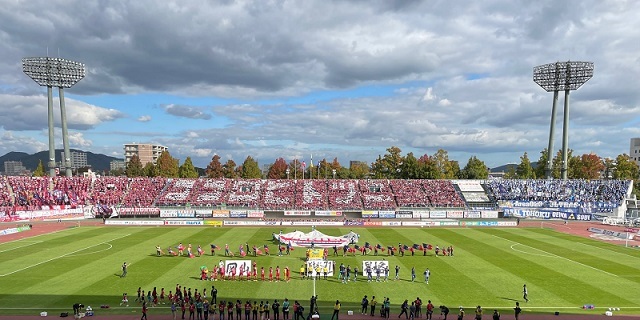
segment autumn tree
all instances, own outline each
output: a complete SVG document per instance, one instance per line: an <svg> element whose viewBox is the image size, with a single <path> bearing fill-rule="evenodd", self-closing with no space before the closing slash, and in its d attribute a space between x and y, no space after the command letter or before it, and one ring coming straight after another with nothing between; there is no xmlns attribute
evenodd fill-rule
<svg viewBox="0 0 640 320"><path fill-rule="evenodd" d="M425 154L418 159L419 177L423 179L437 179L439 175L437 166L434 160L426 154Z"/></svg>
<svg viewBox="0 0 640 320"><path fill-rule="evenodd" d="M234 179L238 177L238 174L236 170L236 164L232 159L228 159L222 167L223 176L230 179Z"/></svg>
<svg viewBox="0 0 640 320"><path fill-rule="evenodd" d="M400 166L399 178L406 179L419 179L422 177L420 167L417 159L411 151L404 158L404 160Z"/></svg>
<svg viewBox="0 0 640 320"><path fill-rule="evenodd" d="M198 173L194 166L190 157L187 157L182 165L180 166L179 171L179 177L182 178L198 178Z"/></svg>
<svg viewBox="0 0 640 320"><path fill-rule="evenodd" d="M163 151L159 157L156 162L158 176L170 178L177 178L179 175L179 160L172 157L169 151Z"/></svg>
<svg viewBox="0 0 640 320"><path fill-rule="evenodd" d="M522 179L534 179L536 178L536 174L533 168L532 167L530 160L529 160L527 152L525 152L520 158L521 162L520 163L517 167L515 171L516 171L517 178Z"/></svg>
<svg viewBox="0 0 640 320"><path fill-rule="evenodd" d="M433 155L433 160L437 169L436 179L454 179L459 176L460 168L458 162L449 160L448 153L446 150L440 149Z"/></svg>
<svg viewBox="0 0 640 320"><path fill-rule="evenodd" d="M584 154L578 158L577 168L575 168L574 179L600 179L601 172L605 172L605 167L599 156L593 153L588 154Z"/></svg>
<svg viewBox="0 0 640 320"><path fill-rule="evenodd" d="M562 163L563 159L562 154L562 150L559 150L556 155L552 161L552 177L555 179L560 179L562 176ZM568 161L567 166L567 177L569 177L572 170L570 165L572 160L572 155L573 151L572 149L568 149L567 160Z"/></svg>
<svg viewBox="0 0 640 320"><path fill-rule="evenodd" d="M250 156L248 156L245 160L242 165L242 169L241 178L246 179L258 179L262 178L262 173L260 169L257 161L255 160Z"/></svg>
<svg viewBox="0 0 640 320"><path fill-rule="evenodd" d="M469 159L467 164L462 171L460 177L468 179L488 179L488 171L487 167L485 163L474 156Z"/></svg>
<svg viewBox="0 0 640 320"><path fill-rule="evenodd" d="M287 166L287 164L285 160L281 157L277 159L276 159L274 163L271 165L267 174L267 178L270 179L285 179L287 176L286 172Z"/></svg>
<svg viewBox="0 0 640 320"><path fill-rule="evenodd" d="M401 176L401 167L404 161L404 158L401 154L401 149L397 147L393 146L385 150L388 152L383 156L378 158L372 165L372 170L375 178L393 179L397 178Z"/></svg>
<svg viewBox="0 0 640 320"><path fill-rule="evenodd" d="M352 179L364 179L368 177L369 173L369 166L364 162L357 162L350 165L349 172L349 178ZM321 174L319 169L319 174L318 178L320 178Z"/></svg>
<svg viewBox="0 0 640 320"><path fill-rule="evenodd" d="M127 164L125 171L126 176L129 177L140 177L144 175L143 165L142 164L140 158L135 153L131 158Z"/></svg>
<svg viewBox="0 0 640 320"><path fill-rule="evenodd" d="M159 176L158 167L151 162L147 162L143 168L143 176L150 177L155 177Z"/></svg>
<svg viewBox="0 0 640 320"><path fill-rule="evenodd" d="M638 180L639 169L638 165L633 161L629 155L625 154L621 154L616 157L615 163L612 176L614 179L625 180Z"/></svg>
<svg viewBox="0 0 640 320"><path fill-rule="evenodd" d="M38 165L33 173L33 176L36 177L42 177L46 175L45 172L44 167L42 161L43 160L39 160L39 164Z"/></svg>
<svg viewBox="0 0 640 320"><path fill-rule="evenodd" d="M213 178L217 179L225 177L224 176L224 172L222 166L220 162L220 156L216 154L212 157L212 158L211 162L210 162L205 171L208 178Z"/></svg>

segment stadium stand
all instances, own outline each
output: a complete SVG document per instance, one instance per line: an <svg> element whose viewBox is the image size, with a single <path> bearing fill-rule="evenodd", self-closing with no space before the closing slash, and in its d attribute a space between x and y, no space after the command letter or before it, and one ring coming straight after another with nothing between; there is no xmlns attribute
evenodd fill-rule
<svg viewBox="0 0 640 320"><path fill-rule="evenodd" d="M362 209L362 202L358 188L357 180L337 180L328 180L327 187L327 193L329 205L329 208L336 210L358 210Z"/></svg>
<svg viewBox="0 0 640 320"><path fill-rule="evenodd" d="M327 185L325 180L315 180L300 180L296 182L295 205L295 209L312 210L327 210Z"/></svg>
<svg viewBox="0 0 640 320"><path fill-rule="evenodd" d="M397 205L394 200L389 181L385 179L378 180L363 180L359 181L359 189L362 195L363 208L366 208L378 210L386 210L395 209Z"/></svg>

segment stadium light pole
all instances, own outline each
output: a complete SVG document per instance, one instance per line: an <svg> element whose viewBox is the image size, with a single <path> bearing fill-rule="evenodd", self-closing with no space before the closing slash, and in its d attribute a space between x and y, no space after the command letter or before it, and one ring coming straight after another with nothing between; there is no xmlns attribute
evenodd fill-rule
<svg viewBox="0 0 640 320"><path fill-rule="evenodd" d="M554 92L550 129L549 143L547 151L546 178L550 179L552 177L551 172L553 157L552 158L556 110L559 91L564 91L563 137L562 152L562 160L561 179L567 179L568 165L568 137L569 115L569 96L571 90L576 90L593 77L594 66L593 62L573 61L551 63L534 67L533 72L533 81L548 92Z"/></svg>
<svg viewBox="0 0 640 320"><path fill-rule="evenodd" d="M61 123L64 154L63 164L65 168L65 174L68 178L72 176L69 146L69 141L66 117L66 108L64 100L64 88L69 88L85 77L85 65L81 63L61 58L43 57L30 57L22 59L23 72L38 84L47 87L48 109L49 159L48 165L50 177L56 175L53 108L52 87L59 87L59 96L61 116Z"/></svg>

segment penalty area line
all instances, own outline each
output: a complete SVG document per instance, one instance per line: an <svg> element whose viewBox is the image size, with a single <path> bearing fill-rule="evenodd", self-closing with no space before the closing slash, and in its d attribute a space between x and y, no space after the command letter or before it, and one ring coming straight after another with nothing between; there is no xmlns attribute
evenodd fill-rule
<svg viewBox="0 0 640 320"><path fill-rule="evenodd" d="M568 258L551 253L544 250L540 249L527 245L508 239L495 235L491 235L494 237L519 245L528 247L541 252L550 257L563 259L583 266L612 276L619 277L618 275L599 269L592 266L588 265L582 263ZM517 252L519 251L515 250L513 250ZM541 255L536 255L539 256L543 256ZM537 254L533 254L531 255L535 255Z"/></svg>
<svg viewBox="0 0 640 320"><path fill-rule="evenodd" d="M2 274L0 276L1 277L7 276L12 274L32 268L42 264L62 258L72 255L75 253L94 247L103 244L108 243L112 241L120 239L130 235L131 234L127 234L122 236L113 239L104 241L100 243L85 247L56 257L48 259L44 261L34 264L25 267L8 273Z"/></svg>
<svg viewBox="0 0 640 320"><path fill-rule="evenodd" d="M44 242L42 241L37 241L35 242L23 245L9 249L3 250L0 251L0 253L2 253L15 250L21 248L34 245L37 244Z"/></svg>

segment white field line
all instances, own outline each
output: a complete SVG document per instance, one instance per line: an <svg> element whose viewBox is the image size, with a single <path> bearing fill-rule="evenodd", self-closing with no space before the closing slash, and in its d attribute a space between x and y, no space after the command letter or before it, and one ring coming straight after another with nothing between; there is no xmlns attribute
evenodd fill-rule
<svg viewBox="0 0 640 320"><path fill-rule="evenodd" d="M551 253L544 250L533 247L511 240L499 236L493 235L491 236L519 245L528 247L541 252L550 257L558 258L566 260L583 266L612 276L619 277L618 275L599 269L592 266L581 263L577 261L572 260L568 258ZM536 254L527 253L527 254L536 255ZM537 256L541 256L543 255L539 255Z"/></svg>
<svg viewBox="0 0 640 320"><path fill-rule="evenodd" d="M108 247L104 249L101 249L96 251L85 253L75 254L67 256L69 257L74 257L88 255L97 253L110 250L113 246L111 243L104 243L108 245Z"/></svg>
<svg viewBox="0 0 640 320"><path fill-rule="evenodd" d="M2 253L14 250L25 247L41 243L44 241L36 241L28 244L27 244L12 248L11 249L1 250L0 253Z"/></svg>
<svg viewBox="0 0 640 320"><path fill-rule="evenodd" d="M1 242L0 245L3 245L15 242L22 241L27 241L29 240L37 237L49 235L65 231L69 230L73 230L74 229L67 228L65 229L64 229L47 233L37 235L14 240L11 241Z"/></svg>
<svg viewBox="0 0 640 320"><path fill-rule="evenodd" d="M77 252L78 252L103 244L119 239L123 238L130 235L131 234L127 234L122 236L109 240L83 248L64 254L57 257L56 257L34 264L28 266L11 272L5 274L1 274L0 277L2 277L10 275L21 271L26 270L39 265L55 260L72 255Z"/></svg>

